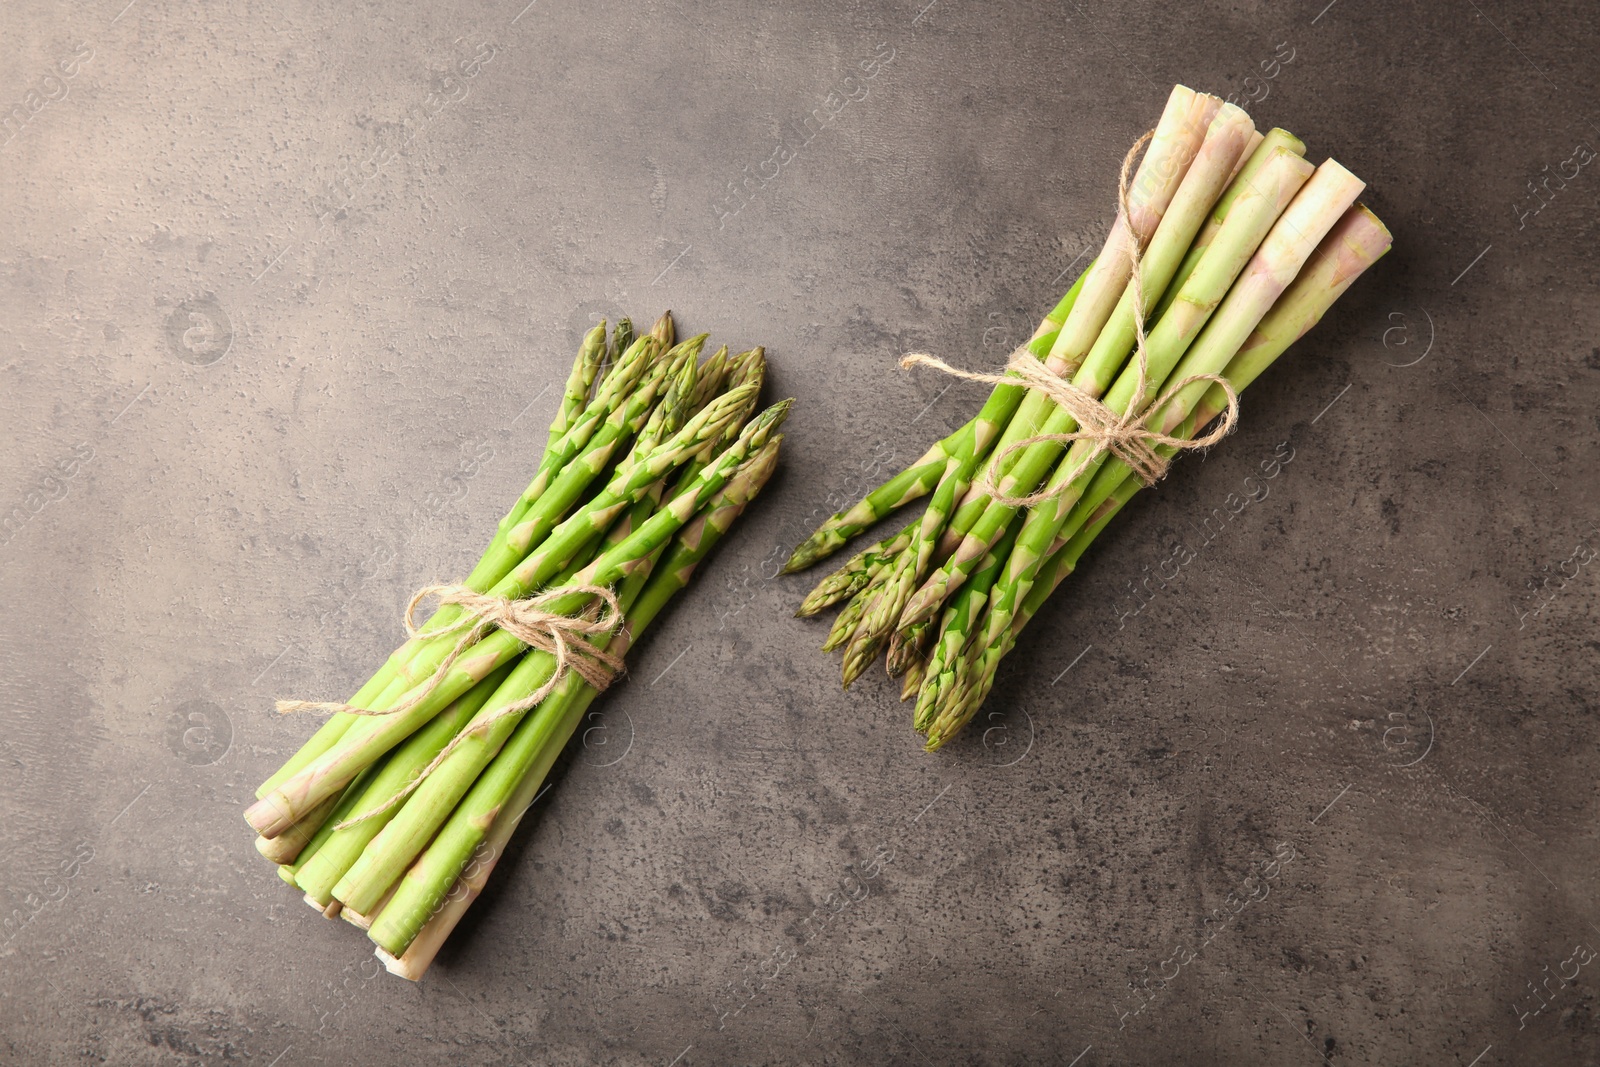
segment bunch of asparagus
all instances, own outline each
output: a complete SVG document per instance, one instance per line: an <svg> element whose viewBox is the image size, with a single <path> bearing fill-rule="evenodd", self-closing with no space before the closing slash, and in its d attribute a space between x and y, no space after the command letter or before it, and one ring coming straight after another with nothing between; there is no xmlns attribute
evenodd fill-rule
<svg viewBox="0 0 1600 1067"><path fill-rule="evenodd" d="M557 654L529 647L504 628L488 628L473 641L463 607L447 602L373 676L291 759L261 786L245 818L260 835L256 846L313 907L366 929L390 971L417 980L478 893L519 820L598 692L579 670L560 672ZM701 362L704 334L676 343L670 312L641 337L624 318L608 337L604 321L587 334L577 356L537 474L504 518L478 564L463 583L469 590L516 602L542 591L545 611L580 617L595 599L578 586L608 588L626 625L588 639L590 648L618 658L649 625L764 485L775 467L788 400L755 413L766 367L762 348L730 355L725 347ZM540 703L522 712L513 707L553 684Z"/></svg>
<svg viewBox="0 0 1600 1067"><path fill-rule="evenodd" d="M1300 140L1280 128L1262 135L1239 107L1177 85L1130 183L1125 167L1117 220L1097 257L1040 324L1025 349L1053 374L1149 431L1192 443L1235 399L1216 378L1181 383L1195 375L1220 376L1237 394L1322 317L1354 279L1387 251L1392 239L1380 221L1356 200L1365 184L1331 158L1313 167ZM891 676L905 676L902 700L916 695L914 723L931 752L972 719L994 684L998 665L1047 596L1072 572L1085 549L1146 481L1094 439L1062 440L1081 428L1053 399L1012 379L997 385L977 416L851 508L834 515L794 551L785 568L792 573L824 559L871 525L918 498L931 495L923 516L852 558L804 599L801 617L846 600L823 648L844 648L843 683L849 685L882 652ZM1166 459L1179 449L1163 443L1154 452Z"/></svg>

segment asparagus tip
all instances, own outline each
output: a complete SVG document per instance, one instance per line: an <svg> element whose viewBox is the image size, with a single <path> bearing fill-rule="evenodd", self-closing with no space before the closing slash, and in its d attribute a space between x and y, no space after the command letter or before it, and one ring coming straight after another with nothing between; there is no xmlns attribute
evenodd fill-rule
<svg viewBox="0 0 1600 1067"><path fill-rule="evenodd" d="M858 641L852 643L851 648L847 650L842 670L843 686L846 690L860 676L876 657L877 647L875 642L870 649L857 647Z"/></svg>

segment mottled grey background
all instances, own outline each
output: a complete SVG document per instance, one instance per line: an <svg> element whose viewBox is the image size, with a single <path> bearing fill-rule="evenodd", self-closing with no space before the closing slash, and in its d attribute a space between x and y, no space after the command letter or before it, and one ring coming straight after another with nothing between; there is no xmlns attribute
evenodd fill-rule
<svg viewBox="0 0 1600 1067"><path fill-rule="evenodd" d="M588 4L334 5L97 0L0 7L0 395L4 669L0 684L0 1059L7 1063L962 1064L1577 1064L1600 1058L1596 817L1600 699L1595 682L1600 440L1595 166L1573 169L1599 141L1595 12L1581 0L1140 4ZM872 459L905 461L976 408L979 390L892 366L907 348L989 366L1031 329L1106 230L1116 164L1175 83L1247 98L1260 125L1285 125L1362 175L1397 247L1247 398L1241 431L1131 506L1025 638L984 715L946 752L924 755L880 673L841 694L820 623L789 618L811 577L772 579L776 560L828 510L870 485ZM693 591L644 643L469 920L421 986L374 973L363 937L311 913L256 854L240 814L253 788L311 729L271 713L274 696L344 696L396 641L408 591L463 572L534 465L570 353L593 315L650 317L666 307L719 342L769 347L772 396L796 396L782 474ZM1139 614L1125 595L1280 446L1294 460ZM855 96L735 215L727 198L807 116ZM882 869L859 901L839 889L876 856ZM1278 855L1262 899L1245 879Z"/></svg>

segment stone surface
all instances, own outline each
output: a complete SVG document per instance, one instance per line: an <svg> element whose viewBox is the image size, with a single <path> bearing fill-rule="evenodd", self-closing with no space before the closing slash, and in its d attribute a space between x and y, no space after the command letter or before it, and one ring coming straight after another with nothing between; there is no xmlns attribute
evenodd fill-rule
<svg viewBox="0 0 1600 1067"><path fill-rule="evenodd" d="M1595 167L1572 170L1596 144L1598 25L1584 3L1049 5L698 4L179 5L9 3L0 14L0 99L11 110L0 151L0 511L4 511L0 837L7 857L0 953L0 1060L9 1063L978 1064L1596 1063L1598 969L1579 965L1596 945L1597 591L1600 360ZM777 559L825 513L974 411L978 390L892 364L908 348L991 366L1057 297L1110 222L1116 164L1176 82L1246 97L1260 124L1287 126L1363 175L1398 247L1248 398L1239 433L1135 502L1031 629L974 729L939 755L923 754L881 674L842 694L818 623L789 618L813 576L773 579ZM591 318L666 309L731 346L768 345L772 396L796 396L782 474L696 587L638 649L468 922L421 986L378 975L355 929L316 918L257 855L239 815L253 788L311 729L270 711L274 696L345 696L393 644L409 590L462 572L534 465L569 356ZM1126 587L1156 570L1214 509L1237 512L1136 615ZM1293 457L1272 480L1245 482L1275 453Z"/></svg>

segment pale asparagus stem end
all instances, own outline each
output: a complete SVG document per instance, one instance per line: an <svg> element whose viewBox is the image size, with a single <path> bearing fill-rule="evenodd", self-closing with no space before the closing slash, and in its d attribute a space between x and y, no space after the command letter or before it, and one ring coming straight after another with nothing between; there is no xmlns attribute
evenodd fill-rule
<svg viewBox="0 0 1600 1067"><path fill-rule="evenodd" d="M1141 246L1149 240L1204 139L1205 134L1222 101L1180 85L1174 87L1146 151L1129 185L1127 223L1119 214L1071 312L1067 317L1046 362L1058 376L1074 371L1080 366L1120 297L1131 273L1130 242L1135 241Z"/></svg>

